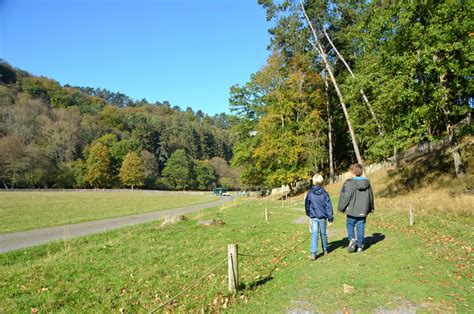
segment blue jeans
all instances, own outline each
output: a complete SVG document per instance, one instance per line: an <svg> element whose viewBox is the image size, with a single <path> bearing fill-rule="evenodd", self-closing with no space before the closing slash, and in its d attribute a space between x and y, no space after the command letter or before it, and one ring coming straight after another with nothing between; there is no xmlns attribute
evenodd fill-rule
<svg viewBox="0 0 474 314"><path fill-rule="evenodd" d="M326 250L327 252L327 244L326 223L326 219L324 218L318 219L320 218L312 218L311 221L311 235L312 233L311 240L311 253L317 254L318 246L318 238L320 232L321 234L321 240L324 253Z"/></svg>
<svg viewBox="0 0 474 314"><path fill-rule="evenodd" d="M347 216L346 226L347 228L348 238L350 242L352 239L356 239L357 247L362 248L363 244L365 227L366 221L366 217L357 217ZM357 234L357 238L355 238L354 233L354 227L356 228Z"/></svg>

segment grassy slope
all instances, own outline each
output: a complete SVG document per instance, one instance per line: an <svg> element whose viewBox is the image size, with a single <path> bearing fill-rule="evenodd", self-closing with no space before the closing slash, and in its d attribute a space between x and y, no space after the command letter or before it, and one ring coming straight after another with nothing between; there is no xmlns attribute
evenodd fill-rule
<svg viewBox="0 0 474 314"><path fill-rule="evenodd" d="M344 216L339 215L329 240L336 249L328 256L311 263L295 260L295 265L281 274L282 282L269 282L251 305L239 304L231 309L236 312L255 311L267 312L293 310L313 310L325 312L361 310L367 312L386 309L451 312L471 312L474 305L472 294L472 251L474 235L474 196L467 191L472 189L474 163L472 146L464 151L468 175L463 181L456 180L451 170L451 162L446 154L434 154L386 171L382 171L371 176L376 194L376 214L369 217L366 235L377 241L362 254L348 254L345 250L347 239L339 240L346 236L344 228ZM340 183L326 187L336 202L341 185ZM408 225L409 207L415 208L416 222L414 228ZM343 284L354 286L354 294L343 293Z"/></svg>
<svg viewBox="0 0 474 314"><path fill-rule="evenodd" d="M0 192L0 234L37 228L61 225L114 217L179 207L214 200L215 196L207 195L167 194L135 191L125 192L112 192L89 191L85 192Z"/></svg>
<svg viewBox="0 0 474 314"><path fill-rule="evenodd" d="M254 312L286 312L290 310L311 310L320 312L349 311L369 312L388 309L449 312L472 312L474 301L472 296L473 196L461 193L463 184L450 179L450 174L439 174L434 180L405 191L398 184L399 192L389 190L408 170L403 168L371 176L377 197L377 212L369 218L366 235L379 241L360 254L348 254L345 249L347 243L344 227L344 215L336 214L336 224L329 229L330 255L313 262L308 259L309 236L307 224L294 224L295 219L302 216L302 204L281 208L281 204L255 200L239 200L234 204L193 214L189 221L161 228L158 223L145 224L64 242L58 242L21 251L0 255L0 312L24 312L37 307L40 311L73 312L107 311L123 309L134 312L147 312L178 292L225 257L227 243L239 243L239 252L258 254L276 252L274 256L254 257L241 256L239 262L242 289L236 297L226 294L226 269L225 264L202 282L164 309L178 312L207 310L243 313ZM196 224L197 219L221 218L227 223L222 226L203 227ZM411 203L417 214L415 227L408 226L407 203ZM335 202L340 184L328 187ZM270 223L265 223L263 217L264 207L270 208ZM350 294L343 293L343 284L354 286L354 292ZM447 179L451 184L435 184Z"/></svg>

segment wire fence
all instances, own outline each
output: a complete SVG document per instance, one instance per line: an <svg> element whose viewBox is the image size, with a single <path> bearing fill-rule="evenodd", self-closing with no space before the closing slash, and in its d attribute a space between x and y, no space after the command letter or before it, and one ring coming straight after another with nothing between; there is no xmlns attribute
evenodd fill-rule
<svg viewBox="0 0 474 314"><path fill-rule="evenodd" d="M272 256L276 256L276 253L259 254L250 254L242 253L238 253L238 256L251 257L261 257Z"/></svg>
<svg viewBox="0 0 474 314"><path fill-rule="evenodd" d="M180 296L194 287L204 280L209 275L221 267L233 257L229 255L207 271L200 277L184 288L178 293L170 298L165 302L161 304L149 313L153 313L170 304ZM298 233L292 241L289 241L289 245L280 250L276 250L273 252L267 252L258 254L248 253L237 253L238 256L255 258L272 256L277 257L295 248L308 238L308 233L305 237L301 237L302 233ZM461 223L456 222L433 215L419 211L415 212L425 217L430 217L445 223L470 230L474 230L474 227L469 226ZM271 215L286 215L291 216L300 215L303 213L296 212L292 213L288 212L275 211L276 208L271 208L266 208L266 210L271 209L273 210L266 212ZM399 215L405 212L399 210L383 214L386 218L386 215L391 216L397 214ZM234 282L237 282L237 278L234 278ZM232 274L235 276L235 273Z"/></svg>
<svg viewBox="0 0 474 314"><path fill-rule="evenodd" d="M470 226L460 223L447 219L439 217L438 216L422 212L416 212L414 213L418 213L426 217L429 217L441 222L453 225L461 228L470 230L474 230L474 227Z"/></svg>
<svg viewBox="0 0 474 314"><path fill-rule="evenodd" d="M295 211L294 213L277 212L273 211L272 211L268 211L268 214L271 215L275 215L292 216L300 216L303 214Z"/></svg>
<svg viewBox="0 0 474 314"><path fill-rule="evenodd" d="M165 302L161 304L156 308L149 313L153 313L157 311L165 306L169 304L184 293L192 288L202 281L209 275L220 267L226 262L228 261L229 257L226 257L226 258L217 264L199 278L189 285L181 290L180 292L169 299Z"/></svg>
<svg viewBox="0 0 474 314"><path fill-rule="evenodd" d="M427 213L420 210L415 209L414 212L415 217L419 215L420 215L429 219L437 220L438 221L449 225L456 226L461 228L470 230L474 230L474 227L464 224L456 222L452 220L440 217L434 214ZM397 209L389 212L385 211L376 211L375 214L381 214L378 218L382 220L384 220L384 218L395 216L401 216L406 215L408 214L408 210L403 210ZM414 219L417 221L421 221L418 218L418 220ZM425 223L426 221L421 220Z"/></svg>
<svg viewBox="0 0 474 314"><path fill-rule="evenodd" d="M159 310L168 305L189 290L196 286L212 273L217 270L221 267L233 257L230 255L216 264L206 272L200 277L184 288L178 293L170 298L165 302L164 302L157 307L150 311L150 313L154 313ZM301 243L307 239L307 237L301 237L302 234L298 233L293 240L300 240L298 241L289 241L290 244L282 249L271 252L260 254L241 253L237 253L238 256L247 257L251 257L255 258L262 257L272 256L276 257L280 255L293 249ZM235 277L234 279L235 283L237 281Z"/></svg>

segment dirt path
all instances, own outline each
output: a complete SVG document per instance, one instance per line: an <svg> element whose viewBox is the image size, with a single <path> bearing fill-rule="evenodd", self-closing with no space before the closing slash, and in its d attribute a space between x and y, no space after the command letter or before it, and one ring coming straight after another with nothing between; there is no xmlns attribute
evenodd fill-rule
<svg viewBox="0 0 474 314"><path fill-rule="evenodd" d="M105 231L131 225L154 221L177 215L185 214L207 208L218 206L233 200L233 197L223 197L217 201L192 205L173 209L157 211L112 218L87 222L60 226L37 229L27 231L4 234L0 235L0 253L8 252L19 249L46 243L50 241L57 240L67 239Z"/></svg>

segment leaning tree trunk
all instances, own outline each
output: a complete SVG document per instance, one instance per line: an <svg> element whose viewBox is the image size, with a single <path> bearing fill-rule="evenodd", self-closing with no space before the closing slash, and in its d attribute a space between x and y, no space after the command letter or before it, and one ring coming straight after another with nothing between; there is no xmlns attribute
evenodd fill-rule
<svg viewBox="0 0 474 314"><path fill-rule="evenodd" d="M330 182L332 183L334 180L334 168L333 147L333 134L332 136L333 131L332 127L333 123L333 119L330 100L329 97L329 87L327 75L326 73L324 76L325 91L327 110L328 132L328 142L329 158Z"/></svg>
<svg viewBox="0 0 474 314"><path fill-rule="evenodd" d="M333 42L330 38L323 26L322 28L323 32L328 41L337 55L341 60L347 69L353 79L355 79L355 76L352 70L342 55L339 51L335 46ZM384 134L383 129L381 126L369 101L365 94L364 90L361 87L360 92L360 93L364 101L368 107L372 117L375 123L380 134L382 135Z"/></svg>
<svg viewBox="0 0 474 314"><path fill-rule="evenodd" d="M359 150L356 138L352 126L347 109L344 102L343 96L336 81L331 68L325 52L319 41L318 37L316 33L308 16L307 15L302 2L300 2L302 10L310 28L314 37L316 44L312 42L311 43L316 51L321 57L323 61L325 68L328 73L333 84L336 92L340 101L341 106L343 110L348 127L356 157L359 164L363 165L362 159Z"/></svg>

